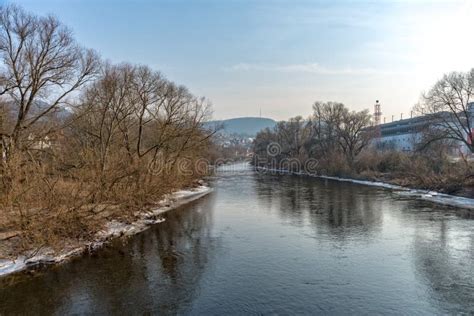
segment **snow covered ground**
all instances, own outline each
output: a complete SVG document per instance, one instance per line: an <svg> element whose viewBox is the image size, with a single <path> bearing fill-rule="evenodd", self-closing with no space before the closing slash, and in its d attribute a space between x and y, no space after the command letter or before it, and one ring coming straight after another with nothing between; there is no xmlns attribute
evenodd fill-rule
<svg viewBox="0 0 474 316"><path fill-rule="evenodd" d="M138 220L129 224L113 220L106 224L105 229L99 232L95 241L84 244L74 245L58 254L49 249L45 248L34 254L19 256L16 260L0 259L0 277L5 275L21 271L33 266L44 264L53 264L63 262L75 256L83 254L86 250L98 248L111 239L121 236L128 236L136 234L146 229L151 225L165 221L159 215L202 197L213 190L208 186L203 185L193 189L177 191L167 196L159 203L157 207L147 212L141 212L137 213Z"/></svg>

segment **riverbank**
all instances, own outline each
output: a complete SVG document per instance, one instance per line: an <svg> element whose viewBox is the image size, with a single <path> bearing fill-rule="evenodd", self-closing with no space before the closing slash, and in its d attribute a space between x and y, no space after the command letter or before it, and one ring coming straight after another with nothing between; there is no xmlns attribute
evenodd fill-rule
<svg viewBox="0 0 474 316"><path fill-rule="evenodd" d="M47 247L21 254L14 259L4 258L0 258L0 277L15 273L39 266L63 263L74 257L81 255L101 247L108 242L113 239L124 236L130 236L143 231L151 225L159 223L163 221L160 215L188 203L198 199L212 192L212 188L207 185L200 184L200 186L185 190L180 190L166 196L153 208L135 213L133 221L112 220L107 222L95 235L93 239L88 241L79 240L68 242L68 244L60 250L54 250L46 246ZM0 240L4 252L8 252L8 246L14 247L15 232L9 232L4 234Z"/></svg>
<svg viewBox="0 0 474 316"><path fill-rule="evenodd" d="M346 182L377 187L390 190L396 194L407 197L428 201L439 204L473 210L474 210L474 199L442 193L430 190L416 189L385 182L356 179L330 176L319 175L303 172L293 172L286 170L281 170L262 167L255 167L257 170L287 174L300 175L335 181Z"/></svg>

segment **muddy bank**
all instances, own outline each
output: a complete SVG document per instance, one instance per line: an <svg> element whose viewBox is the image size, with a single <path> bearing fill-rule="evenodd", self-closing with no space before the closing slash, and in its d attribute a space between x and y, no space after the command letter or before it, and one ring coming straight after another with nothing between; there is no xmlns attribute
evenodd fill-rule
<svg viewBox="0 0 474 316"><path fill-rule="evenodd" d="M25 253L19 256L15 259L10 259L0 258L0 277L32 268L42 265L58 264L102 246L110 240L123 236L130 236L138 233L146 229L151 225L159 223L163 221L160 215L192 201L198 199L211 192L213 189L206 185L202 185L198 187L186 190L180 190L168 195L153 208L149 210L141 212L137 212L135 215L136 220L130 223L114 220L107 222L103 228L97 233L92 241L82 241L72 242L59 251L55 251L46 247L33 252ZM8 232L0 242L5 244L10 239L15 237L15 232Z"/></svg>

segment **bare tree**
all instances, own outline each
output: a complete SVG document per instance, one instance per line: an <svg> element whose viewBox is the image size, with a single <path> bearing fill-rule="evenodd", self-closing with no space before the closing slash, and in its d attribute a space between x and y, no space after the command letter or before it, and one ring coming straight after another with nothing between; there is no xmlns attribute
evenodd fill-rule
<svg viewBox="0 0 474 316"><path fill-rule="evenodd" d="M373 133L369 127L370 123L371 117L367 110L359 111L360 112L344 110L343 112L341 124L337 126L339 144L351 168L353 167L355 159L365 147L367 147L373 137Z"/></svg>
<svg viewBox="0 0 474 316"><path fill-rule="evenodd" d="M337 150L341 150L351 168L352 167L356 156L369 144L372 134L368 128L370 121L370 116L367 110L358 112L354 111L349 111L342 103L334 102L315 102L313 106L313 115L311 119L312 131L312 136L309 140L309 144L312 154L315 155L330 157L333 152Z"/></svg>
<svg viewBox="0 0 474 316"><path fill-rule="evenodd" d="M474 135L472 134L474 121L474 108L473 104L474 82L474 68L465 73L457 72L452 72L443 76L431 89L430 91L422 96L422 102L416 105L414 109L419 114L426 115L428 133L424 134L430 136L423 139L428 144L440 140L452 140L466 146L472 154L474 151Z"/></svg>
<svg viewBox="0 0 474 316"><path fill-rule="evenodd" d="M300 162L307 161L308 158L315 158L322 162L321 167L339 168L339 172L347 166L354 169L354 163L357 157L369 144L374 132L370 128L370 116L367 110L358 112L348 110L342 103L334 102L315 102L313 106L314 113L308 121L299 116L286 121L279 122L273 129L267 129L258 133L254 142L255 164L264 164L270 161L279 163L284 160L290 162L293 158ZM279 144L277 153L269 153L265 151L273 141Z"/></svg>
<svg viewBox="0 0 474 316"><path fill-rule="evenodd" d="M300 158L307 135L306 122L301 116L296 116L298 117L291 118L287 121L283 121L278 123L275 128L276 132L278 136L278 141L281 147L281 154L287 157Z"/></svg>
<svg viewBox="0 0 474 316"><path fill-rule="evenodd" d="M265 165L268 161L268 149L270 144L278 142L277 135L274 129L266 128L258 132L254 140L253 145L253 154L254 152L253 162L256 166Z"/></svg>
<svg viewBox="0 0 474 316"><path fill-rule="evenodd" d="M136 210L142 210L160 200L165 194L177 189L189 186L207 170L194 162L203 162L209 151L212 131L206 131L202 125L210 117L210 101L194 96L189 90L166 79L158 72L147 67L130 64L102 64L96 54L79 46L74 40L70 31L53 17L39 17L29 14L17 6L0 6L0 215L8 220L6 224L19 229L26 248L63 243L67 238L90 238L107 220L98 213L107 212L107 218L134 217ZM154 168L163 162L170 170ZM190 163L184 167L178 163L180 158Z"/></svg>
<svg viewBox="0 0 474 316"><path fill-rule="evenodd" d="M306 145L311 156L326 156L337 149L338 137L338 126L341 124L344 114L347 110L343 104L338 102L320 102L318 101L313 104L313 114L311 118L311 135Z"/></svg>
<svg viewBox="0 0 474 316"><path fill-rule="evenodd" d="M206 140L212 135L205 132L202 125L209 114L209 104L206 99L193 96L185 87L178 86L162 77L160 73L145 66L135 66L130 64L112 65L106 64L98 79L85 90L82 102L75 113L79 118L73 126L75 137L83 141L79 149L85 154L78 156L91 157L87 164L92 168L97 168L98 192L106 192L119 182L129 178L138 188L154 180L152 169L158 162L172 167L182 155L199 156L191 152L196 148L206 146Z"/></svg>
<svg viewBox="0 0 474 316"><path fill-rule="evenodd" d="M0 8L0 57L2 64L0 75L0 94L7 98L15 115L15 119L9 130L2 130L3 156L7 158L14 148L22 149L25 138L33 126L49 114L62 107L68 106L68 96L92 79L96 73L99 62L97 55L91 50L85 50L78 45L73 38L70 30L63 25L53 16L36 17L13 5L8 5Z"/></svg>

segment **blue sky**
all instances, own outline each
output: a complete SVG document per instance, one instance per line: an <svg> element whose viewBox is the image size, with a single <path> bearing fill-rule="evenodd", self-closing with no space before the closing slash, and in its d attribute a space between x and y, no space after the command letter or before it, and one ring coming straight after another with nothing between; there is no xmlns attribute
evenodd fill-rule
<svg viewBox="0 0 474 316"><path fill-rule="evenodd" d="M474 5L472 0L426 1L263 1L228 0L164 1L20 0L14 2L35 13L42 14L52 13L72 28L79 42L98 51L103 58L116 62L126 61L148 65L163 72L169 79L188 86L193 93L208 97L213 103L214 117L218 119L241 116L258 116L261 108L263 116L282 119L298 115L309 116L313 101L339 100L355 110L373 107L375 99L381 100L384 114L390 121L393 114L397 119L403 111L405 118L423 90L427 90L443 73L454 70L467 71L474 66L474 46L473 35Z"/></svg>

